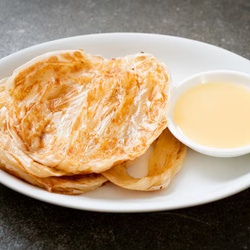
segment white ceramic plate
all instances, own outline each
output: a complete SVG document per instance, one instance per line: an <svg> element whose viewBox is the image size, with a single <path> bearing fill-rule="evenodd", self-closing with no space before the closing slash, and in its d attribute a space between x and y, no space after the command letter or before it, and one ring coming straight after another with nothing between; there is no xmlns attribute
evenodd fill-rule
<svg viewBox="0 0 250 250"><path fill-rule="evenodd" d="M192 206L202 204L220 199L232 195L245 189L250 186L250 154L240 157L226 159L209 157L189 150L182 170L176 177L168 189L151 193L125 190L109 184L92 192L78 196L69 196L50 193L23 182L0 170L0 182L10 188L28 196L50 203L67 207L86 210L109 212L133 212L154 211L174 209ZM154 55L161 61L167 64L171 72L174 84L193 74L203 71L223 69L240 71L246 73L250 73L250 61L223 49L203 43L191 40L175 37L161 35L147 34L121 33L110 34L101 34L80 36L58 40L31 47L13 54L0 60L0 79L9 76L15 68L36 56L48 51L64 49L77 49L81 48L90 53L96 54L100 54L108 58L126 55L143 51Z"/></svg>

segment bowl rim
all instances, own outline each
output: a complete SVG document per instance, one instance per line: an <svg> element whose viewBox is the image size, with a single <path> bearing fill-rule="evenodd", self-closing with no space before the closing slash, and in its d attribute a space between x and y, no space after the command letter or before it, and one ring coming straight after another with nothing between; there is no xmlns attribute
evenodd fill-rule
<svg viewBox="0 0 250 250"><path fill-rule="evenodd" d="M179 140L184 144L190 148L198 152L209 156L220 157L234 157L239 156L250 153L250 143L248 145L232 148L221 148L208 146L200 144L187 137L178 127L173 120L173 110L176 102L180 95L189 89L200 84L206 84L209 78L215 78L219 79L218 82L224 82L244 85L250 87L250 75L239 71L227 70L213 70L211 71L206 71L198 73L188 77L182 81L178 84L171 86L169 92L170 96L169 101L169 106L167 115L168 119L168 127L171 133ZM240 80L240 82L235 82L234 79ZM226 78L227 80L221 80ZM197 81L198 78L201 81ZM229 76L230 80L228 82Z"/></svg>

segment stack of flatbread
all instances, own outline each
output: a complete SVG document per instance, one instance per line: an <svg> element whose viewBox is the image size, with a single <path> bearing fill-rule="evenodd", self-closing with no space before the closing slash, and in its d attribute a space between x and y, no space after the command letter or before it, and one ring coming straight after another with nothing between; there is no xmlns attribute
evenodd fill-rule
<svg viewBox="0 0 250 250"><path fill-rule="evenodd" d="M16 69L10 77L2 80L0 86L0 168L9 173L27 182L53 192L69 194L80 194L98 188L108 181L126 189L150 191L166 188L176 173L180 170L186 151L186 147L173 137L167 128L167 116L168 93L170 78L167 68L151 55L142 53L108 60L100 56L93 56L81 50L70 50L50 52L37 57ZM152 146L152 152L149 158L147 176L140 178L136 178L129 175L127 171L128 166L136 159L144 154Z"/></svg>

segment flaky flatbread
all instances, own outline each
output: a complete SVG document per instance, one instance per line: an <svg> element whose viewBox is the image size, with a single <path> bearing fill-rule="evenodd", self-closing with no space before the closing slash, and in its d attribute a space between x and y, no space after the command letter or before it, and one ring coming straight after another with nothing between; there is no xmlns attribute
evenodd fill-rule
<svg viewBox="0 0 250 250"><path fill-rule="evenodd" d="M167 118L168 88L170 77L166 67L151 55L142 53L110 60L97 56L93 56L80 50L72 51L59 51L47 53L36 58L16 69L12 76L0 81L0 168L5 171L31 184L53 192L67 194L79 194L94 190L109 181L116 185L127 189L145 191L152 191L166 188L180 169L186 152L186 147L173 137L167 128ZM128 174L127 167L145 153L150 146L153 150L148 163L148 174L141 178L134 178Z"/></svg>
<svg viewBox="0 0 250 250"><path fill-rule="evenodd" d="M39 177L58 176L68 174L79 174L100 173L122 162L134 159L142 155L167 126L166 110L167 106L169 75L164 65L151 55L145 54L138 54L111 60L107 60L101 57L91 55L79 50L80 51L61 51L48 53L38 57L17 69L11 77L6 81L7 115L7 123L9 132L18 148L38 165L34 169L31 165L26 170L30 173Z"/></svg>
<svg viewBox="0 0 250 250"><path fill-rule="evenodd" d="M127 168L132 163L128 161L118 165L102 173L109 181L116 185L126 189L144 191L153 191L162 189L166 189L175 176L180 170L183 164L185 158L186 152L186 147L173 136L168 129L165 129L161 135L152 143L153 150L150 156L148 163L148 172L146 176L140 178L136 178L128 174Z"/></svg>
<svg viewBox="0 0 250 250"><path fill-rule="evenodd" d="M30 173L29 168L35 169L39 172L39 169L45 169L49 166L45 166L36 162L19 149L15 143L8 130L6 120L6 110L5 89L5 85L6 79L0 81L0 169L1 169L31 184L45 189L51 192L61 193L66 194L79 194L94 190L99 187L103 185L108 180L100 174L78 175L68 176L61 172L54 173L54 176L48 177L43 178L37 176Z"/></svg>

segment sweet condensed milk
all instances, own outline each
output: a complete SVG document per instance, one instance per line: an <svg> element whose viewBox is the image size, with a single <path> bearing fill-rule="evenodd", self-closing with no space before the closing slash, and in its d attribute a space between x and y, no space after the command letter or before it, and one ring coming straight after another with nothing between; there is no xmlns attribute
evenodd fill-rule
<svg viewBox="0 0 250 250"><path fill-rule="evenodd" d="M180 95L180 96L176 102L173 111L173 121L186 137L197 143L206 146L220 148L235 148L250 145L250 86L248 87L242 84L222 82L207 82L192 87Z"/></svg>

